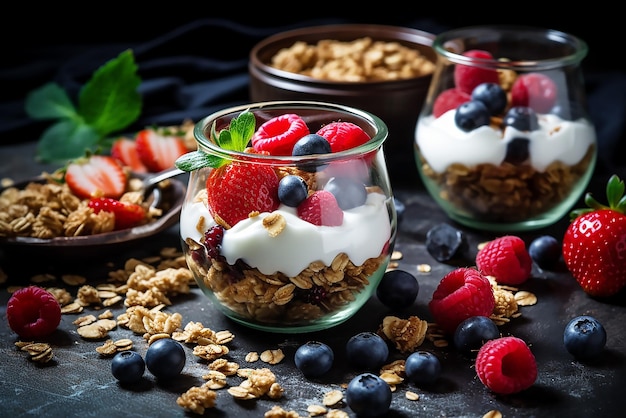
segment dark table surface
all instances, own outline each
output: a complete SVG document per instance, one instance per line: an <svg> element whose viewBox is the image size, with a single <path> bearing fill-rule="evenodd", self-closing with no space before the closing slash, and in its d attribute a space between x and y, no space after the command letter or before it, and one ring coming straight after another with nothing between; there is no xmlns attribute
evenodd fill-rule
<svg viewBox="0 0 626 418"><path fill-rule="evenodd" d="M566 417L619 416L625 404L623 394L626 383L626 309L623 295L610 301L600 301L586 296L563 267L553 271L543 271L534 266L531 279L520 287L537 295L537 305L520 307L522 315L501 328L502 335L514 335L523 339L530 345L538 363L538 377L531 389L511 396L494 396L476 377L472 361L456 352L452 346L437 348L427 339L420 348L435 352L443 362L442 376L435 386L425 389L404 382L395 389L388 417L435 416L444 417L481 417L491 410L499 410L504 417ZM265 398L249 401L236 401L223 389L218 390L216 406L205 414L214 417L259 417L276 405L307 417L307 405L321 404L324 394L332 389L339 389L358 373L346 366L344 347L350 337L361 331L375 331L385 316L394 315L405 318L413 314L430 321L427 305L439 280L458 265L472 265L478 244L496 236L466 229L452 223L416 181L415 185L394 186L396 195L407 207L400 225L396 247L403 255L398 267L414 274L420 283L420 292L413 306L401 312L391 312L373 296L355 316L335 328L309 334L271 334L248 329L227 319L217 312L196 287L189 294L175 297L167 312L181 312L184 324L194 320L215 331L229 330L235 335L227 359L248 367L268 367L273 371L285 393L279 401ZM79 316L101 312L90 308L79 314L65 314L56 332L46 340L53 348L54 360L44 365L33 362L13 344L19 339L9 328L6 319L6 305L11 287L29 285L32 275L47 273L58 278L45 286L64 286L75 296L77 287L65 286L60 278L65 273L84 275L93 286L106 280L108 272L123 267L124 260L157 255L162 247L180 247L177 225L120 253L104 253L79 263L75 260L34 258L26 251L0 254L0 265L7 278L0 286L0 397L3 417L37 416L158 417L191 416L175 403L178 396L191 387L203 384L208 364L192 354L192 346L186 346L187 361L181 376L168 382L157 381L147 370L141 385L122 387L110 373L110 358L102 358L95 349L104 342L87 340L78 335L73 321ZM587 364L576 361L566 352L562 340L563 330L569 319L582 314L592 314L604 324L608 334L605 352L597 362ZM439 263L425 250L425 235L431 227L444 221L464 230L469 246L466 256L452 264ZM318 340L329 344L336 353L332 371L320 379L306 380L294 366L293 357L298 346L309 340ZM33 164L34 143L22 143L0 147L0 178L10 177L19 180L49 168ZM278 364L246 363L244 357L251 351L261 352L281 348L286 357ZM131 338L138 352L144 355L147 345L142 336L119 326L108 335L111 339ZM549 233L561 238L566 228L565 219L550 228L521 235L528 242L540 234ZM406 400L405 393L410 390L421 395L417 401ZM428 273L418 273L419 264L429 264L433 270ZM227 384L238 385L242 379L231 375ZM126 309L117 304L111 309L116 316ZM390 361L404 356L392 348ZM345 403L334 406L354 416Z"/></svg>

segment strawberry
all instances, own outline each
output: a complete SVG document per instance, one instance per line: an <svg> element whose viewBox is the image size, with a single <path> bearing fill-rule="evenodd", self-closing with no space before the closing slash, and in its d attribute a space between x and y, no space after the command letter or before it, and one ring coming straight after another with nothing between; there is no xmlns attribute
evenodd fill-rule
<svg viewBox="0 0 626 418"><path fill-rule="evenodd" d="M461 64L457 64L454 71L454 78L457 89L466 94L470 95L475 87L483 83L499 83L499 77L497 71L494 69L486 68L478 66L470 66ZM490 52L482 50L467 50L462 55L469 58L476 59L478 63L481 60L493 60L493 56Z"/></svg>
<svg viewBox="0 0 626 418"><path fill-rule="evenodd" d="M284 114L267 121L260 126L253 135L251 139L252 147L257 151L267 151L271 155L280 155L287 156L292 154L293 147L298 140L310 133L309 128L301 117L295 114Z"/></svg>
<svg viewBox="0 0 626 418"><path fill-rule="evenodd" d="M343 212L339 206L335 197L331 192L323 190L318 190L305 199L297 208L297 213L300 218L308 222L318 226L340 226L343 222Z"/></svg>
<svg viewBox="0 0 626 418"><path fill-rule="evenodd" d="M557 96L557 87L554 81L549 77L540 73L526 73L518 76L514 82L511 89L511 106L515 107L519 106L532 108L536 113L548 113L552 109L556 102Z"/></svg>
<svg viewBox="0 0 626 418"><path fill-rule="evenodd" d="M476 266L484 275L493 276L497 283L508 285L519 285L525 282L530 276L532 268L532 259L527 249L524 241L519 237L511 235L505 235L488 242L483 248L479 250L476 256Z"/></svg>
<svg viewBox="0 0 626 418"><path fill-rule="evenodd" d="M30 286L16 290L7 302L6 311L6 315L10 328L15 332L23 339L35 339L47 336L56 330L61 320L61 308L59 303L55 297L49 292L43 288L36 286Z"/></svg>
<svg viewBox="0 0 626 418"><path fill-rule="evenodd" d="M333 153L342 151L362 145L371 139L370 137L362 128L355 124L348 122L332 122L318 129L317 134L327 139L331 146L331 150Z"/></svg>
<svg viewBox="0 0 626 418"><path fill-rule="evenodd" d="M589 207L572 211L570 215L572 221L568 226L563 239L563 258L568 269L585 292L593 297L608 297L614 295L626 286L626 200L624 196L625 184L614 174L608 181L606 190L608 202L608 206L601 204L593 198L589 192L585 195L585 203Z"/></svg>
<svg viewBox="0 0 626 418"><path fill-rule="evenodd" d="M111 148L111 156L125 166L129 167L133 172L140 173L147 173L148 170L139 157L136 148L136 144L134 140L122 137L114 141Z"/></svg>
<svg viewBox="0 0 626 418"><path fill-rule="evenodd" d="M83 199L88 199L94 197L107 197L119 199L125 191L128 178L127 174L117 160L110 156L98 155L92 154L85 157L77 159L69 163L66 168L64 178L66 183L75 195Z"/></svg>
<svg viewBox="0 0 626 418"><path fill-rule="evenodd" d="M159 172L173 167L177 159L188 151L182 138L178 136L153 129L145 129L138 132L135 139L135 144L137 153L141 161L150 172Z"/></svg>
<svg viewBox="0 0 626 418"><path fill-rule="evenodd" d="M450 88L440 93L435 100L433 106L433 115L436 119L445 113L450 110L455 109L460 105L471 100L471 96L467 94L456 88Z"/></svg>
<svg viewBox="0 0 626 418"><path fill-rule="evenodd" d="M97 197L89 200L88 205L96 214L102 211L112 212L115 216L115 230L119 230L133 227L142 224L142 221L145 219L146 213L145 209L140 205L132 203L119 201L115 199L104 197Z"/></svg>

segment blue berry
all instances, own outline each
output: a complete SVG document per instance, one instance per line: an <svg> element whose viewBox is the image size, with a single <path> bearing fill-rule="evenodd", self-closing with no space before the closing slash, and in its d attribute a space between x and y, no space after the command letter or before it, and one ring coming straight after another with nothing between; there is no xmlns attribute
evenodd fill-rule
<svg viewBox="0 0 626 418"><path fill-rule="evenodd" d="M346 210L363 205L367 198L367 191L363 183L347 177L333 177L324 185L324 190L331 192L335 197L339 206L342 210Z"/></svg>
<svg viewBox="0 0 626 418"><path fill-rule="evenodd" d="M431 256L440 262L444 262L449 261L462 255L464 250L467 249L467 241L463 232L447 224L443 223L434 226L428 230L425 243L427 250Z"/></svg>
<svg viewBox="0 0 626 418"><path fill-rule="evenodd" d="M317 341L309 341L298 348L295 353L294 359L296 367L302 372L305 377L318 377L328 372L332 367L334 359L334 351L327 345Z"/></svg>
<svg viewBox="0 0 626 418"><path fill-rule="evenodd" d="M363 373L353 378L347 386L345 395L347 405L360 417L373 417L384 416L388 411L391 404L392 396L391 388L383 379L376 375L371 373Z"/></svg>
<svg viewBox="0 0 626 418"><path fill-rule="evenodd" d="M297 207L301 202L305 200L308 194L308 188L306 182L302 177L295 175L287 175L282 177L278 186L278 196L280 201L284 204L291 207Z"/></svg>
<svg viewBox="0 0 626 418"><path fill-rule="evenodd" d="M179 375L185 366L186 357L184 349L180 343L170 338L164 338L154 341L148 348L145 357L146 366L151 373L158 378L171 378Z"/></svg>
<svg viewBox="0 0 626 418"><path fill-rule="evenodd" d="M487 107L482 102L475 100L471 100L458 106L455 116L455 123L458 128L466 132L469 132L481 126L489 125L490 121L490 113Z"/></svg>
<svg viewBox="0 0 626 418"><path fill-rule="evenodd" d="M316 134L308 134L299 139L294 145L292 152L292 156L301 156L317 154L324 154L331 153L331 148L330 144L327 139L320 135Z"/></svg>
<svg viewBox="0 0 626 418"><path fill-rule="evenodd" d="M482 83L475 87L471 94L471 99L482 102L488 109L491 115L497 115L503 112L507 104L507 94L498 83L492 83L488 82L486 83Z"/></svg>
<svg viewBox="0 0 626 418"><path fill-rule="evenodd" d="M581 315L570 320L564 330L563 339L566 350L578 360L591 360L597 357L603 352L606 342L607 336L606 331L602 324L594 317L587 315Z"/></svg>
<svg viewBox="0 0 626 418"><path fill-rule="evenodd" d="M531 242L528 248L528 251L533 261L542 269L549 270L555 267L559 261L562 254L562 247L560 242L555 237L548 235L544 235L536 238Z"/></svg>
<svg viewBox="0 0 626 418"><path fill-rule="evenodd" d="M386 362L389 355L389 349L384 339L379 335L373 332L361 332L351 337L346 344L346 353L348 361L352 366L358 370L377 370Z"/></svg>
<svg viewBox="0 0 626 418"><path fill-rule="evenodd" d="M426 385L434 383L439 377L441 373L441 364L437 356L432 353L425 351L416 351L409 355L405 361L405 372L408 380L417 385Z"/></svg>
<svg viewBox="0 0 626 418"><path fill-rule="evenodd" d="M507 146L506 155L504 160L512 164L519 164L525 161L529 158L529 140L525 138L516 137L508 142Z"/></svg>
<svg viewBox="0 0 626 418"><path fill-rule="evenodd" d="M505 115L503 119L502 126L505 128L510 126L520 131L525 131L525 132L537 130L539 127L537 115L534 110L529 107L517 106L509 109L509 110Z"/></svg>
<svg viewBox="0 0 626 418"><path fill-rule="evenodd" d="M145 371L146 366L143 358L136 352L127 350L117 353L113 358L111 364L111 371L113 376L121 383L134 383L141 380Z"/></svg>
<svg viewBox="0 0 626 418"><path fill-rule="evenodd" d="M377 287L376 292L378 299L386 306L395 310L401 310L407 308L413 304L416 299L419 292L419 284L417 280L413 275L406 271L400 270L388 270L383 276Z"/></svg>
<svg viewBox="0 0 626 418"><path fill-rule="evenodd" d="M454 334L454 344L457 350L468 357L475 357L479 349L485 342L499 337L500 333L498 327L490 318L483 316L472 316L461 322L457 327Z"/></svg>

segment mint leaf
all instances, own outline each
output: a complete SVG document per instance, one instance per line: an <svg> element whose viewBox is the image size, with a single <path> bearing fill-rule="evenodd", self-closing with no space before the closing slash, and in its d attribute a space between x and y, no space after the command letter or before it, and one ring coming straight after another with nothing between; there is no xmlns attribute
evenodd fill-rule
<svg viewBox="0 0 626 418"><path fill-rule="evenodd" d="M220 133L220 137L217 143L223 148L236 151L243 151L254 134L256 121L254 114L247 110L232 120L229 126L230 138L230 143L228 147L221 143L222 130Z"/></svg>
<svg viewBox="0 0 626 418"><path fill-rule="evenodd" d="M226 160L220 157L208 154L201 151L193 151L180 156L175 162L175 166L180 169L186 172L194 171L206 167L210 167L217 168L225 164Z"/></svg>
<svg viewBox="0 0 626 418"><path fill-rule="evenodd" d="M67 93L56 83L48 83L43 86L33 91L27 95L25 102L25 110L29 117L36 119L49 119L62 118L75 119L79 118L76 110Z"/></svg>
<svg viewBox="0 0 626 418"><path fill-rule="evenodd" d="M97 70L92 77L81 89L79 99L79 113L90 126L103 137L111 133L125 128L138 118L141 112L142 102L138 90L141 80L136 73L138 68L131 50L127 50L119 54L117 58L109 61Z"/></svg>
<svg viewBox="0 0 626 418"><path fill-rule="evenodd" d="M77 123L70 119L61 119L44 132L37 145L37 157L41 162L48 163L63 163L80 156L84 155L86 150L96 151L100 136L91 126L81 123Z"/></svg>

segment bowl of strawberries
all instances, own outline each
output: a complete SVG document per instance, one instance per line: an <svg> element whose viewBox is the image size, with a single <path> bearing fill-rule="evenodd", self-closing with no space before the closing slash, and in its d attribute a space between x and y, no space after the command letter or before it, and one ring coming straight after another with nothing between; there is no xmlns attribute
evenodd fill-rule
<svg viewBox="0 0 626 418"><path fill-rule="evenodd" d="M255 103L222 110L204 118L195 125L194 133L198 148L175 161L178 168L189 173L188 187L180 218L181 241L188 265L201 289L221 312L235 321L256 329L284 333L310 332L329 328L347 320L368 300L386 270L395 241L397 218L382 146L387 137L387 128L383 121L373 114L343 105L303 101L280 101Z"/></svg>

